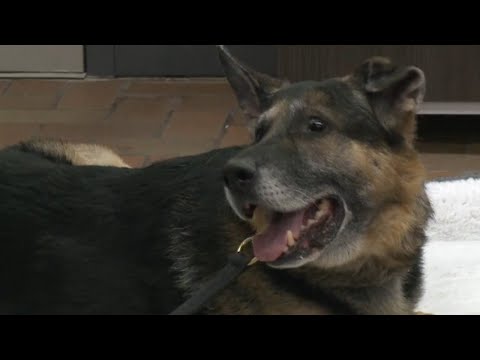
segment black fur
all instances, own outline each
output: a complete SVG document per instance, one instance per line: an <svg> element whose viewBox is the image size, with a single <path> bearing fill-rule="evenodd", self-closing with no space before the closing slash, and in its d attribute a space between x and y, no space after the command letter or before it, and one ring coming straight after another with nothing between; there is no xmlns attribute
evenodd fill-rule
<svg viewBox="0 0 480 360"><path fill-rule="evenodd" d="M222 235L211 231L222 227L217 224L230 210L224 199L220 174L223 165L238 149L219 150L198 156L183 158L153 165L144 169L124 169L109 167L77 167L56 163L14 147L0 152L0 197L2 201L0 208L0 312L19 314L46 313L167 313L182 302L182 294L174 285L174 275L170 271L172 264L167 254L170 238L169 228L190 222L193 241L200 242L207 253L198 251L199 261L219 259L208 264L208 269L214 271L220 266L223 256L211 256L216 252L233 251L214 244L216 239L222 239ZM190 208L195 214L184 213L189 206L176 207L181 213L175 213L174 204L195 204ZM201 190L203 196L192 196ZM189 222L195 216L198 220Z"/></svg>

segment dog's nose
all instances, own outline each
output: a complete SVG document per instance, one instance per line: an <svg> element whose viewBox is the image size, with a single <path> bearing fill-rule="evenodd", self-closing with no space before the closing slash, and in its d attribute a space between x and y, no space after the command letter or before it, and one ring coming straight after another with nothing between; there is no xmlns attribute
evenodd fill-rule
<svg viewBox="0 0 480 360"><path fill-rule="evenodd" d="M233 159L228 162L224 169L224 180L225 184L228 188L242 191L249 187L252 183L255 177L256 168L254 163L244 160L237 159Z"/></svg>

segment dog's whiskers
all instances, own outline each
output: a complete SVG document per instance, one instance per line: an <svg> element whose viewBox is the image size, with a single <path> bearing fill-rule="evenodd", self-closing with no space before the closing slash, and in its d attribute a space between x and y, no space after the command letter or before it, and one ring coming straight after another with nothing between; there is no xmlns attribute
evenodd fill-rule
<svg viewBox="0 0 480 360"><path fill-rule="evenodd" d="M299 200L303 202L306 206L311 204L313 203L318 207L317 203L316 205L315 203L316 199L312 198L314 197L309 196L301 191L297 189L292 188L293 191L299 193L303 198Z"/></svg>

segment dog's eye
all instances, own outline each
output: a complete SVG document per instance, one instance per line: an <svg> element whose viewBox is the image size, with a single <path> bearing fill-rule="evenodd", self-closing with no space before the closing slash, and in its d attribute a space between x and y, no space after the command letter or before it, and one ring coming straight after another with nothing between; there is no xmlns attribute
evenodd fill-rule
<svg viewBox="0 0 480 360"><path fill-rule="evenodd" d="M309 120L309 130L315 132L320 132L326 129L326 122L321 119L316 117L311 117Z"/></svg>
<svg viewBox="0 0 480 360"><path fill-rule="evenodd" d="M267 131L267 127L265 124L261 124L256 128L255 133L255 142L258 142L263 138Z"/></svg>

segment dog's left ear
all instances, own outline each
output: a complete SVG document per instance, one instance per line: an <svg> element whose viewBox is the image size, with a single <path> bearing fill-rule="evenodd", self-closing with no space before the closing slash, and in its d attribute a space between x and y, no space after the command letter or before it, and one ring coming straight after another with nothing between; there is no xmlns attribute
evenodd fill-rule
<svg viewBox="0 0 480 360"><path fill-rule="evenodd" d="M359 80L378 118L383 124L387 130L398 133L403 136L407 141L412 142L415 136L416 124L415 116L422 101L425 93L425 77L423 71L418 68L413 66L405 67L398 67L392 64L389 59L378 57L367 59L355 72L355 77Z"/></svg>
<svg viewBox="0 0 480 360"><path fill-rule="evenodd" d="M272 95L277 91L289 83L285 80L276 79L265 74L260 73L251 69L247 66L239 61L223 46L219 45L217 48L219 53L219 57L227 78L231 86L234 91L240 106L244 112L249 121L257 119L259 115L267 109Z"/></svg>

